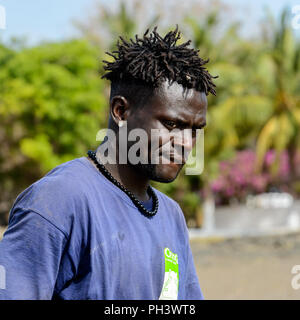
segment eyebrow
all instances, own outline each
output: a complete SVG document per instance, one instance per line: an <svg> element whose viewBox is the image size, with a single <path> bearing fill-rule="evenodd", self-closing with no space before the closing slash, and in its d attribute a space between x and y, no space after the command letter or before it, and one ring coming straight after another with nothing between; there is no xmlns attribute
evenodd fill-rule
<svg viewBox="0 0 300 320"><path fill-rule="evenodd" d="M175 118L175 117L170 116L169 119L175 122L181 126L185 126L188 125L188 121L187 121L183 118L179 116ZM201 129L205 127L206 125L206 121L203 122L203 123L198 126L194 126L191 128L197 129Z"/></svg>

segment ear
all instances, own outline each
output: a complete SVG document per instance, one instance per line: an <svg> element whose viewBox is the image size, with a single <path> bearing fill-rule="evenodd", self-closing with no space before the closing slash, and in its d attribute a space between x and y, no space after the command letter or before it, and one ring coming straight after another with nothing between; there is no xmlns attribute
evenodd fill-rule
<svg viewBox="0 0 300 320"><path fill-rule="evenodd" d="M129 113L130 106L128 101L125 97L121 96L115 96L111 99L110 104L110 113L112 118L117 125L118 125L119 121L123 120L127 120Z"/></svg>

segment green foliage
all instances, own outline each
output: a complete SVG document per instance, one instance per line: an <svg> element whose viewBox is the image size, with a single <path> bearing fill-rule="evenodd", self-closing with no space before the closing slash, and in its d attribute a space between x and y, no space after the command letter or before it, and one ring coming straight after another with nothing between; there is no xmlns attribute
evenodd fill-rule
<svg viewBox="0 0 300 320"><path fill-rule="evenodd" d="M269 44L266 48L266 54L263 61L267 62L269 79L261 75L260 83L266 90L264 94L272 104L273 108L271 114L262 127L258 135L257 142L257 169L261 170L264 156L270 148L274 148L277 152L277 158L286 149L288 149L291 159L300 147L300 93L300 44L293 36L288 17L288 11L287 9L282 12L280 23L275 28L275 32L271 35Z"/></svg>
<svg viewBox="0 0 300 320"><path fill-rule="evenodd" d="M0 193L0 202L5 203L14 198L16 193L28 186L28 184L57 165L73 158L85 155L87 146L96 147L96 134L98 130L106 126L107 101L104 92L104 85L97 71L99 67L98 51L87 42L82 40L74 40L69 42L53 44L44 44L33 48L29 48L16 52L2 46L0 53L0 116L1 140L0 165L1 191L5 185L4 192ZM16 172L21 172L27 167L31 169L27 173L16 176ZM5 205L4 210L8 209Z"/></svg>

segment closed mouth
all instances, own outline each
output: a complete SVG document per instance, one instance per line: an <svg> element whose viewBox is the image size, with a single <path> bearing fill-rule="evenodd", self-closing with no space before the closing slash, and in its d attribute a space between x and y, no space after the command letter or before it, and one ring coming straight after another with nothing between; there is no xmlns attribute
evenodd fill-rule
<svg viewBox="0 0 300 320"><path fill-rule="evenodd" d="M185 160L182 156L172 153L160 153L159 155L160 157L164 157L166 159L170 161L170 163L178 164L181 165L181 164L183 165L185 164Z"/></svg>

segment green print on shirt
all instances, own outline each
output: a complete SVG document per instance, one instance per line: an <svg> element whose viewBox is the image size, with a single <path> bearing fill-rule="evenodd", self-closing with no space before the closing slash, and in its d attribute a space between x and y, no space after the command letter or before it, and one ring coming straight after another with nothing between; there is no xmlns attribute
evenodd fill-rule
<svg viewBox="0 0 300 320"><path fill-rule="evenodd" d="M165 264L165 273L163 286L159 300L177 300L178 296L179 279L178 264L178 255L172 252L169 248L165 248L164 250Z"/></svg>

